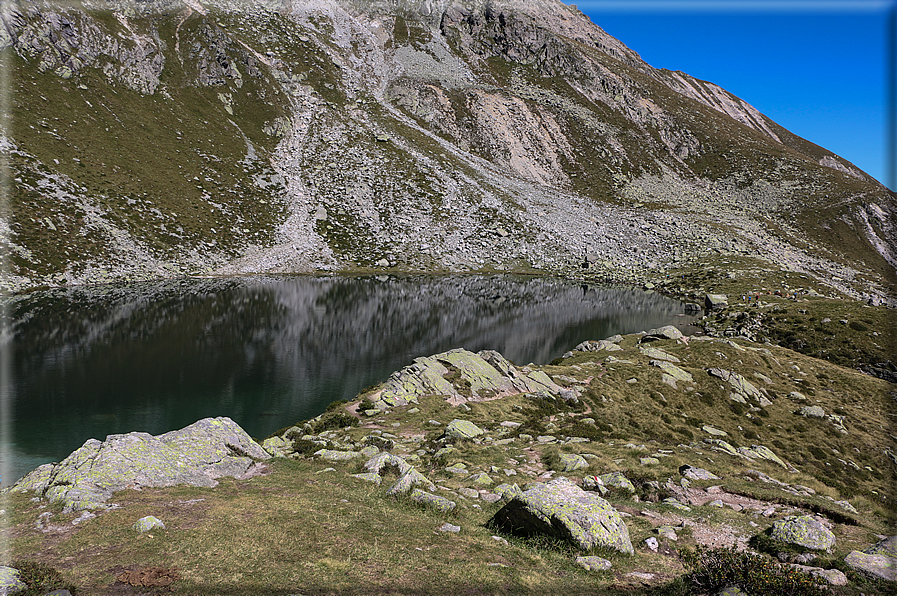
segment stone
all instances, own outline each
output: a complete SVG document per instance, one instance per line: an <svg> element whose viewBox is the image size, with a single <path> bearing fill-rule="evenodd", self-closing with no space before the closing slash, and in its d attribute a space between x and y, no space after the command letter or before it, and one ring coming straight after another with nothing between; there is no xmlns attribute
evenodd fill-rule
<svg viewBox="0 0 897 596"><path fill-rule="evenodd" d="M776 540L789 544L799 546L813 550L819 550L830 551L835 543L835 537L833 533L814 517L803 515L805 516L790 516L778 521L774 522L771 537Z"/></svg>
<svg viewBox="0 0 897 596"><path fill-rule="evenodd" d="M868 554L883 554L894 557L897 557L897 535L885 538L879 542L864 551Z"/></svg>
<svg viewBox="0 0 897 596"><path fill-rule="evenodd" d="M353 474L351 476L355 478L361 479L370 482L372 482L378 485L380 484L382 480L381 476L378 473L371 472L367 473Z"/></svg>
<svg viewBox="0 0 897 596"><path fill-rule="evenodd" d="M509 500L523 492L519 486L516 484L501 484L493 489L493 492L505 500Z"/></svg>
<svg viewBox="0 0 897 596"><path fill-rule="evenodd" d="M596 341L590 340L582 342L575 347L574 347L573 351L589 352L594 352L603 350L608 351L620 351L623 349L611 340L602 340Z"/></svg>
<svg viewBox="0 0 897 596"><path fill-rule="evenodd" d="M393 495L407 494L414 486L421 485L425 486L429 490L436 490L435 485L419 472L412 467L402 474L387 492L387 495L395 496Z"/></svg>
<svg viewBox="0 0 897 596"><path fill-rule="evenodd" d="M370 396L376 407L385 409L417 401L418 397L426 395L442 395L450 405L459 406L468 401L482 401L522 393L530 393L544 390L557 395L562 388L540 371L525 371L518 369L497 352L485 350L475 354L460 348L431 356L415 358L413 364L393 373L381 387ZM453 383L465 389L464 395L458 391ZM454 378L454 382L447 380L447 375Z"/></svg>
<svg viewBox="0 0 897 596"><path fill-rule="evenodd" d="M612 568L612 564L609 560L596 556L578 556L575 560L576 563L588 571L605 571Z"/></svg>
<svg viewBox="0 0 897 596"><path fill-rule="evenodd" d="M466 487L458 488L458 493L462 496L469 499L478 499L479 495L478 491L474 489Z"/></svg>
<svg viewBox="0 0 897 596"><path fill-rule="evenodd" d="M680 381L684 382L693 383L693 378L690 373L665 360L651 360L650 364L661 369L664 373L676 381Z"/></svg>
<svg viewBox="0 0 897 596"><path fill-rule="evenodd" d="M705 294L705 308L708 310L718 310L726 308L728 305L727 296L722 294Z"/></svg>
<svg viewBox="0 0 897 596"><path fill-rule="evenodd" d="M371 434L366 436L361 439L361 444L365 446L372 446L384 451L391 451L395 446L395 441L391 439L378 435Z"/></svg>
<svg viewBox="0 0 897 596"><path fill-rule="evenodd" d="M561 453L558 458L558 464L555 469L560 472L570 472L581 469L587 469L590 465L582 456L575 454Z"/></svg>
<svg viewBox="0 0 897 596"><path fill-rule="evenodd" d="M668 325L660 328L650 330L640 339L640 343L667 339L672 340L682 339L683 335L674 325Z"/></svg>
<svg viewBox="0 0 897 596"><path fill-rule="evenodd" d="M702 426L703 431L714 436L722 437L724 436L728 436L728 433L714 427L707 425Z"/></svg>
<svg viewBox="0 0 897 596"><path fill-rule="evenodd" d="M598 477L602 484L606 487L622 489L634 494L637 490L630 480L621 472L613 472L599 475Z"/></svg>
<svg viewBox="0 0 897 596"><path fill-rule="evenodd" d="M660 459L653 457L644 457L640 458L640 464L643 465L656 465L660 463Z"/></svg>
<svg viewBox="0 0 897 596"><path fill-rule="evenodd" d="M645 543L649 550L656 552L659 546L658 540L654 537L650 537L645 540Z"/></svg>
<svg viewBox="0 0 897 596"><path fill-rule="evenodd" d="M465 464L459 462L445 468L444 471L451 474L456 475L467 475L471 473L467 469Z"/></svg>
<svg viewBox="0 0 897 596"><path fill-rule="evenodd" d="M706 480L719 479L719 477L704 469L690 466L691 465L684 465L679 468L679 473L685 477L694 480Z"/></svg>
<svg viewBox="0 0 897 596"><path fill-rule="evenodd" d="M596 547L604 547L630 554L634 553L626 525L617 511L605 500L593 493L585 491L563 476L546 483L535 483L523 493L515 496L494 515L491 522L506 532L525 536L546 535L571 542L583 551Z"/></svg>
<svg viewBox="0 0 897 596"><path fill-rule="evenodd" d="M853 551L844 558L845 563L857 571L871 577L891 581L897 581L897 557L884 554L871 554L857 551Z"/></svg>
<svg viewBox="0 0 897 596"><path fill-rule="evenodd" d="M359 452L360 456L364 458L370 458L378 454L381 451L376 447L372 446L368 446L362 448Z"/></svg>
<svg viewBox="0 0 897 596"><path fill-rule="evenodd" d="M272 456L279 457L284 457L285 453L292 450L292 442L282 437L274 436L276 437L270 437L264 440L261 445L264 450Z"/></svg>
<svg viewBox="0 0 897 596"><path fill-rule="evenodd" d="M490 476L485 473L481 472L473 475L468 478L467 481L473 484L481 486L491 486L494 482Z"/></svg>
<svg viewBox="0 0 897 596"><path fill-rule="evenodd" d="M473 423L467 420L455 419L448 424L444 432L444 436L448 438L465 439L471 439L485 434L485 431L477 426Z"/></svg>
<svg viewBox="0 0 897 596"><path fill-rule="evenodd" d="M388 471L392 470L399 475L403 475L413 467L400 457L386 452L383 452L376 455L366 462L363 467L367 472L374 473L381 475Z"/></svg>
<svg viewBox="0 0 897 596"><path fill-rule="evenodd" d="M102 442L92 438L58 464L47 464L28 474L13 486L14 490L35 490L50 501L61 503L67 512L102 508L114 492L127 488L162 487L183 484L206 487L216 487L218 478L224 476L238 477L246 473L257 460L267 460L272 457L229 417L203 419L185 428L155 436L140 432L110 435Z"/></svg>
<svg viewBox="0 0 897 596"><path fill-rule="evenodd" d="M134 525L134 529L141 533L157 529L165 529L165 524L157 518L153 516L147 516L138 520Z"/></svg>
<svg viewBox="0 0 897 596"><path fill-rule="evenodd" d="M798 415L809 418L825 418L825 412L822 407L818 406L804 406L794 413Z"/></svg>
<svg viewBox="0 0 897 596"><path fill-rule="evenodd" d="M444 532L455 533L459 533L461 529L460 526L454 525L447 522L440 526L439 531Z"/></svg>
<svg viewBox="0 0 897 596"><path fill-rule="evenodd" d="M327 461L337 462L340 461L349 461L356 458L362 457L361 453L357 451L347 451L324 449L320 449L314 453L314 456Z"/></svg>
<svg viewBox="0 0 897 596"><path fill-rule="evenodd" d="M442 512L449 512L455 509L457 503L438 495L418 489L414 489L410 495L410 499L416 502L433 508Z"/></svg>
<svg viewBox="0 0 897 596"><path fill-rule="evenodd" d="M7 566L0 566L0 595L14 594L16 592L27 589L27 585L20 579L20 571L14 568Z"/></svg>
<svg viewBox="0 0 897 596"><path fill-rule="evenodd" d="M829 585L833 585L840 586L847 585L848 580L844 573L836 569L827 570L817 567L808 566L799 564L792 564L791 567L809 575L819 578Z"/></svg>
<svg viewBox="0 0 897 596"><path fill-rule="evenodd" d="M641 354L647 357L654 359L664 360L675 363L679 363L680 359L665 352L666 351L651 347L640 347L639 349Z"/></svg>

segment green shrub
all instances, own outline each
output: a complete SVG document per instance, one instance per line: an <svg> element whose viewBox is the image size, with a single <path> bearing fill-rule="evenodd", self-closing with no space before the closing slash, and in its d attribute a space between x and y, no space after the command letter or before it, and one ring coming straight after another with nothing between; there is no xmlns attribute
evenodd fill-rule
<svg viewBox="0 0 897 596"><path fill-rule="evenodd" d="M748 552L740 552L732 548L707 548L699 546L696 551L685 550L680 553L689 572L686 576L686 581L699 593L713 593L727 586L737 585L745 592L754 596L822 596L827 593L819 579L788 566L777 563L762 555Z"/></svg>
<svg viewBox="0 0 897 596"><path fill-rule="evenodd" d="M74 585L65 581L60 573L53 568L43 563L27 560L18 560L11 565L19 571L21 581L27 586L25 590L16 592L17 596L41 595L54 590L66 589L74 595L79 593Z"/></svg>

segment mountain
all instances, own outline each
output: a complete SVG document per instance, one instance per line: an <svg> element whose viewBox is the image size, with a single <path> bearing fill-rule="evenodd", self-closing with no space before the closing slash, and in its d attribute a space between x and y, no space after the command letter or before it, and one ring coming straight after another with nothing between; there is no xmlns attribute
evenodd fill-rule
<svg viewBox="0 0 897 596"><path fill-rule="evenodd" d="M660 278L709 256L741 257L815 277L845 294L893 300L897 262L897 195L841 157L795 135L715 84L653 67L574 8L555 0L460 1L456 0L269 0L258 2L180 0L54 2L17 0L4 3L0 33L9 118L1 144L9 165L10 201L0 226L7 262L2 284L8 289L171 276L271 272L468 271L534 271L642 282Z"/></svg>

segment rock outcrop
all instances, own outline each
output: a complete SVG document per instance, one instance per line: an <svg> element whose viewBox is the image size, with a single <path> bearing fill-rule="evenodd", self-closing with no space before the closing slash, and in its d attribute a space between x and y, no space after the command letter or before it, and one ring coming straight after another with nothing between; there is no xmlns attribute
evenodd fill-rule
<svg viewBox="0 0 897 596"><path fill-rule="evenodd" d="M456 406L469 401L483 401L521 393L531 393L546 391L552 394L560 394L563 390L543 372L537 371L526 373L518 369L497 352L488 350L475 354L461 348L435 355L416 358L413 364L393 373L383 385L369 397L377 409L386 409L412 402L416 403L418 398L425 395L443 395L447 402Z"/></svg>
<svg viewBox="0 0 897 596"><path fill-rule="evenodd" d="M106 441L91 439L61 462L41 466L18 481L10 490L37 492L40 497L63 504L67 511L106 508L105 502L117 491L130 488L161 487L183 484L208 487L217 486L217 478L225 476L237 477L245 474L254 463L272 457L229 417L203 419L185 428L156 436L140 432L107 436Z"/></svg>

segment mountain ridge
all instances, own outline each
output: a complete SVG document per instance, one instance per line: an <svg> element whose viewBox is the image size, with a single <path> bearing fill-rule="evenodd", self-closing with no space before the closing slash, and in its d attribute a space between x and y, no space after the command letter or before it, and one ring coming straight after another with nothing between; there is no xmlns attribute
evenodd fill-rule
<svg viewBox="0 0 897 596"><path fill-rule="evenodd" d="M751 255L819 278L847 295L893 301L897 248L894 244L895 195L847 161L791 133L722 88L682 73L655 69L577 10L558 2L375 2L321 0L254 4L227 2L78 3L20 2L8 5L0 38L6 68L13 74L13 134L3 136L13 177L12 198L2 237L11 261L2 283L9 289L181 275L396 271L506 271L545 272L631 282L647 282L708 254Z"/></svg>

